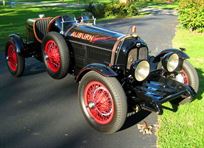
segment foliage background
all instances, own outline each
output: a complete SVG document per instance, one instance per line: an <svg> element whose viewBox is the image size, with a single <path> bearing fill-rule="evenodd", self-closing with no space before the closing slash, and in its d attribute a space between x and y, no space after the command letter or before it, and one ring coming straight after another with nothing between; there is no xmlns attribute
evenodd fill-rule
<svg viewBox="0 0 204 148"><path fill-rule="evenodd" d="M204 0L180 0L179 3L179 19L180 23L184 28L192 30L192 31L197 30L199 32L204 32Z"/></svg>

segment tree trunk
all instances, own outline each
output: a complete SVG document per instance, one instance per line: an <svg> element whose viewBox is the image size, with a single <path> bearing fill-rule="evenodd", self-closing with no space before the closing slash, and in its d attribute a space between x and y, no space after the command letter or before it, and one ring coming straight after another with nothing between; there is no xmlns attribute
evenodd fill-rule
<svg viewBox="0 0 204 148"><path fill-rule="evenodd" d="M2 1L4 7L6 4L5 0Z"/></svg>
<svg viewBox="0 0 204 148"><path fill-rule="evenodd" d="M130 1L128 0L119 0L120 3L124 3L126 4Z"/></svg>

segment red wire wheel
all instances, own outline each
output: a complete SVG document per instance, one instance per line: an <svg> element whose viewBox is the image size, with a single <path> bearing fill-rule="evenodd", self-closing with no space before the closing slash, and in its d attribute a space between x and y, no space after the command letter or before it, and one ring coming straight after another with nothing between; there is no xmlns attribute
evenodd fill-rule
<svg viewBox="0 0 204 148"><path fill-rule="evenodd" d="M8 68L10 72L13 76L18 77L22 75L24 70L25 64L25 58L23 56L23 42L19 36L15 35L16 36L11 37L8 41L6 45L5 56L6 56L7 64ZM22 52L18 53L17 52L17 44L19 48L19 50ZM14 42L15 38L18 41Z"/></svg>
<svg viewBox="0 0 204 148"><path fill-rule="evenodd" d="M48 40L46 43L44 50L46 58L47 67L54 73L58 72L60 70L61 64L61 60L59 51L59 47L58 46L54 40Z"/></svg>
<svg viewBox="0 0 204 148"><path fill-rule="evenodd" d="M123 89L121 85L118 80L114 77L106 77L94 71L88 71L82 78L79 84L78 93L79 98L82 111L84 116L90 125L94 128L100 132L106 133L110 134L118 131L123 125L126 119L127 113L127 98Z"/></svg>
<svg viewBox="0 0 204 148"><path fill-rule="evenodd" d="M55 79L59 79L64 78L67 74L69 69L70 63L70 56L69 49L65 40L63 36L60 34L56 32L49 32L44 38L42 44L43 56L44 62L46 66L48 74L53 78Z"/></svg>
<svg viewBox="0 0 204 148"><path fill-rule="evenodd" d="M186 71L182 69L180 72L181 76L182 74L183 79L183 83L187 85L190 85L190 81L188 75Z"/></svg>
<svg viewBox="0 0 204 148"><path fill-rule="evenodd" d="M8 67L9 67L11 71L16 72L17 70L17 66L18 62L16 49L14 44L13 43L9 43L7 51L7 57Z"/></svg>
<svg viewBox="0 0 204 148"><path fill-rule="evenodd" d="M90 115L97 123L102 124L107 124L111 122L113 118L114 110L114 102L110 92L107 87L100 82L98 81L92 81L88 83L88 84L85 88L84 94L85 104L87 106L87 110Z"/></svg>
<svg viewBox="0 0 204 148"><path fill-rule="evenodd" d="M195 93L197 93L199 88L199 80L198 75L196 70L191 64L191 63L186 60L184 60L182 69L180 71L176 77L176 79L177 81L190 86L194 89ZM174 101L174 103L179 104L185 104L185 103L193 101L193 98L189 97L185 98L181 98Z"/></svg>

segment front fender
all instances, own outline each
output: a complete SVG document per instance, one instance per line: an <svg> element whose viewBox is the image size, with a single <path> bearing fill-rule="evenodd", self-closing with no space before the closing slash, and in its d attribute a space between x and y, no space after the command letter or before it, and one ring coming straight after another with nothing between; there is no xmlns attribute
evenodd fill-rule
<svg viewBox="0 0 204 148"><path fill-rule="evenodd" d="M163 57L165 54L170 52L177 53L182 60L188 59L189 57L187 54L182 51L178 49L172 49L174 48L170 49L166 49L162 51L157 55L155 57L153 62L155 62L155 63L160 61L161 57Z"/></svg>
<svg viewBox="0 0 204 148"><path fill-rule="evenodd" d="M88 72L90 71L94 71L106 77L115 77L119 75L109 67L103 64L95 63L91 63L93 64L90 64L84 67L79 73L76 77L76 81L79 82L84 75Z"/></svg>
<svg viewBox="0 0 204 148"><path fill-rule="evenodd" d="M16 52L19 54L22 54L24 49L24 45L23 41L19 35L15 34L11 34L10 36L9 34L10 41L11 41L15 44L16 48Z"/></svg>

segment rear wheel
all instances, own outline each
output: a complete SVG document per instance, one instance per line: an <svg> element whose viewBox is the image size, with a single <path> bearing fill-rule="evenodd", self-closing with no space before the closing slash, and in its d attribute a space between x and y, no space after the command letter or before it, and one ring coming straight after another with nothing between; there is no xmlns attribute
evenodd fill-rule
<svg viewBox="0 0 204 148"><path fill-rule="evenodd" d="M24 70L25 64L25 60L23 56L17 53L16 48L16 47L15 43L11 40L10 40L7 42L6 49L5 55L6 54L7 65L10 72L10 73L16 77L18 77L22 75Z"/></svg>
<svg viewBox="0 0 204 148"><path fill-rule="evenodd" d="M54 32L49 32L43 41L42 47L43 51L44 62L46 66L48 73L52 78L59 79L65 77L68 72L69 66L70 61L69 50L65 41L63 37L58 33Z"/></svg>
<svg viewBox="0 0 204 148"><path fill-rule="evenodd" d="M176 80L187 85L189 85L193 88L196 93L198 92L199 86L199 80L198 75L194 67L186 60L183 62L183 66L181 70L176 76L175 80ZM189 102L193 101L192 100L192 98L187 98L182 100L181 100L177 103L182 104Z"/></svg>
<svg viewBox="0 0 204 148"><path fill-rule="evenodd" d="M85 117L92 127L101 132L106 133L113 133L117 131L121 128L124 123L126 119L127 109L127 101L126 96L123 89L121 85L116 78L112 77L105 77L97 73L97 72L93 71L89 72L84 76L80 82L78 92L80 103L83 113Z"/></svg>

